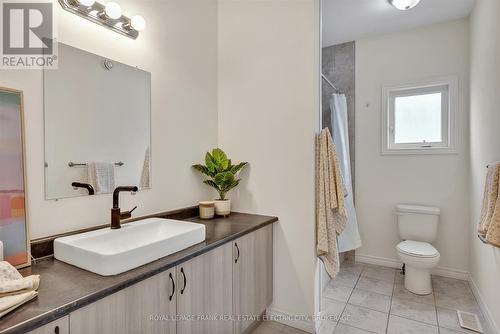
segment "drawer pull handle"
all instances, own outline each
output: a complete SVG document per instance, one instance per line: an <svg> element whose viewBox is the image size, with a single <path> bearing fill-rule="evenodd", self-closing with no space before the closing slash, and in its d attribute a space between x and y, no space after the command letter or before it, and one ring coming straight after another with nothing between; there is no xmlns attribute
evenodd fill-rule
<svg viewBox="0 0 500 334"><path fill-rule="evenodd" d="M59 326L55 326L54 331L55 334L59 334L60 333Z"/></svg>
<svg viewBox="0 0 500 334"><path fill-rule="evenodd" d="M235 263L237 263L239 259L240 255L240 251L237 243L235 243L235 245L237 252L237 256L235 260Z"/></svg>
<svg viewBox="0 0 500 334"><path fill-rule="evenodd" d="M183 268L181 268L181 272L183 276L183 278L184 284L182 290L181 288L181 293L182 295L186 287L187 283L186 276L184 272Z"/></svg>
<svg viewBox="0 0 500 334"><path fill-rule="evenodd" d="M175 291L175 283L173 279L172 273L169 273L169 277L172 283L172 291L170 296L169 297L169 301L171 301L174 295Z"/></svg>

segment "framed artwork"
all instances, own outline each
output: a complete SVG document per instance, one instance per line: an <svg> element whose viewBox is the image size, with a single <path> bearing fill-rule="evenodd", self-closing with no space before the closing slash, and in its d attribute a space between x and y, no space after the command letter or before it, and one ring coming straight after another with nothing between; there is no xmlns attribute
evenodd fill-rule
<svg viewBox="0 0 500 334"><path fill-rule="evenodd" d="M26 204L26 184L24 158L24 149L23 98L22 91L0 87L0 240L3 244L3 252L4 260L19 268L31 265Z"/></svg>

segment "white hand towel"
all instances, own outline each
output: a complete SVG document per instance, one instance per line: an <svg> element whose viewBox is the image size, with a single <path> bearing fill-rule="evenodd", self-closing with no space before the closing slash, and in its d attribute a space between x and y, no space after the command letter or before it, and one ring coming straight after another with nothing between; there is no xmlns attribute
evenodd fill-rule
<svg viewBox="0 0 500 334"><path fill-rule="evenodd" d="M94 162L90 162L87 166L87 179L89 183L93 186L96 193L110 193L114 191L115 185L115 181L114 170L115 166L114 163Z"/></svg>
<svg viewBox="0 0 500 334"><path fill-rule="evenodd" d="M0 261L0 298L6 295L19 293L26 292L32 290L37 290L39 285L39 275L34 275L23 277L9 262L5 261Z"/></svg>
<svg viewBox="0 0 500 334"><path fill-rule="evenodd" d="M37 296L36 290L38 289L40 279L39 275L32 275L24 278L11 264L5 261L0 261L0 318L4 315L23 304Z"/></svg>
<svg viewBox="0 0 500 334"><path fill-rule="evenodd" d="M35 291L30 291L23 293L14 295L10 295L0 298L0 317L2 317L16 308L22 305L35 297L39 294Z"/></svg>
<svg viewBox="0 0 500 334"><path fill-rule="evenodd" d="M145 189L150 188L150 150L148 147L146 150L143 167L139 185L139 189Z"/></svg>

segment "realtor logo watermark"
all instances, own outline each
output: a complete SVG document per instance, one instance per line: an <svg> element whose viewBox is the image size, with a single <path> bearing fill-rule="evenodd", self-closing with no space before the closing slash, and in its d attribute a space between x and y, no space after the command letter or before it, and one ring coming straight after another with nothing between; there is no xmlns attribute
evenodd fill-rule
<svg viewBox="0 0 500 334"><path fill-rule="evenodd" d="M1 59L0 68L5 69L50 69L57 68L57 45L54 34L55 28L53 4L51 0L41 1L12 1L4 0L0 2L1 12Z"/></svg>

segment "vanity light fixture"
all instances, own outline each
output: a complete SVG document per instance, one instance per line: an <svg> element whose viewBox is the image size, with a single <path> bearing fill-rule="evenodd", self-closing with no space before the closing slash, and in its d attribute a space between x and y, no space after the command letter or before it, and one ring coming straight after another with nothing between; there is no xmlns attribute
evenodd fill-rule
<svg viewBox="0 0 500 334"><path fill-rule="evenodd" d="M145 19L141 16L137 15L133 17L132 16L131 20L123 25L123 28L127 30L133 29L137 31L141 31L145 29L146 24Z"/></svg>
<svg viewBox="0 0 500 334"><path fill-rule="evenodd" d="M105 10L99 14L102 16L107 17L115 20L120 18L122 15L122 11L120 6L115 2L107 2L105 6Z"/></svg>
<svg viewBox="0 0 500 334"><path fill-rule="evenodd" d="M122 9L118 3L111 1L104 4L94 0L58 0L62 7L62 8L66 10L110 29L123 35L136 39L141 31L146 27L146 20L141 16L137 15L130 18L122 14Z"/></svg>
<svg viewBox="0 0 500 334"><path fill-rule="evenodd" d="M388 0L390 4L399 10L408 10L413 8L417 6L421 0Z"/></svg>
<svg viewBox="0 0 500 334"><path fill-rule="evenodd" d="M93 6L95 2L95 0L79 0L78 3L84 6L89 7Z"/></svg>
<svg viewBox="0 0 500 334"><path fill-rule="evenodd" d="M131 20L131 27L136 30L139 31L140 31L144 30L146 26L146 22L144 18L142 16L138 15L134 16L133 16Z"/></svg>

